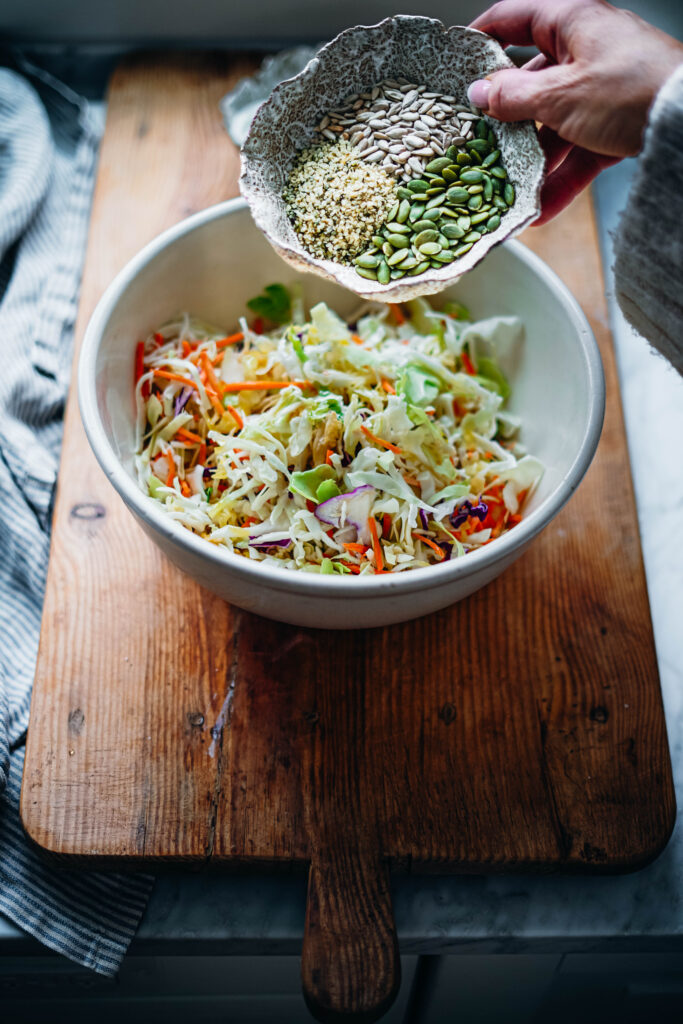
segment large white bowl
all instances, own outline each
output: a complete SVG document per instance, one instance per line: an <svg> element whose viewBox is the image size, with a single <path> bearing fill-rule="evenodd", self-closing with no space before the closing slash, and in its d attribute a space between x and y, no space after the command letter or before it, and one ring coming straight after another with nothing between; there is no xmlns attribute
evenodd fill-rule
<svg viewBox="0 0 683 1024"><path fill-rule="evenodd" d="M338 286L311 275L301 276L280 260L254 224L243 200L232 200L194 215L153 240L120 272L100 301L87 328L81 353L78 380L81 413L89 441L104 472L148 535L178 567L226 600L252 612L297 625L338 629L386 625L425 615L464 598L491 581L516 559L565 504L585 474L598 444L604 409L604 377L596 343L583 313L567 289L542 261L516 241L497 248L461 282L444 293L466 302L477 318L499 314L520 316L526 326L526 340L513 365L505 367L512 382L511 410L523 415L523 442L546 465L546 472L520 524L495 542L458 560L395 575L345 578L288 571L234 555L202 539L165 516L161 506L139 490L133 468L134 410L132 382L135 343L175 313L186 310L231 330L245 310L245 301L273 281L301 281L308 306L323 299L343 315L357 307L359 298Z"/></svg>

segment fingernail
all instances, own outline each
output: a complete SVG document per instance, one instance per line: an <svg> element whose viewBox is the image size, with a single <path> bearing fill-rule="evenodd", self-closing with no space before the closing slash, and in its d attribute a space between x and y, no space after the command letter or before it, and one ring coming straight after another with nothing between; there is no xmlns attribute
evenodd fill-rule
<svg viewBox="0 0 683 1024"><path fill-rule="evenodd" d="M467 95L470 102L481 109L486 109L488 106L488 98L491 87L491 83L486 80L477 80L470 84L468 88Z"/></svg>

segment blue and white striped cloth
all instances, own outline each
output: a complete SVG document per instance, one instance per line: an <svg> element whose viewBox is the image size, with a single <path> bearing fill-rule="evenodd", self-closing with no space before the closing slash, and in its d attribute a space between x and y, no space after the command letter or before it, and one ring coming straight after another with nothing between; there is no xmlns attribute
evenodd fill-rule
<svg viewBox="0 0 683 1024"><path fill-rule="evenodd" d="M59 870L47 864L27 841L19 820L19 800L26 734L48 558L51 510L62 432L62 418L70 373L73 333L100 130L97 119L84 100L47 74L19 58L16 71L0 67L0 891L0 911L43 943L81 964L108 976L116 973L146 905L153 879L148 876Z"/></svg>

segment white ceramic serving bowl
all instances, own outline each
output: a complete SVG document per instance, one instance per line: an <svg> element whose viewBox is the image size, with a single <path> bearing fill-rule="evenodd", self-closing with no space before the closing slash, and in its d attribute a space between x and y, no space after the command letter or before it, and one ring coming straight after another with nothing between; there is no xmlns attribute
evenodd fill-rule
<svg viewBox="0 0 683 1024"><path fill-rule="evenodd" d="M228 601L250 611L293 624L326 628L359 628L397 623L429 613L462 599L491 581L518 557L566 503L586 472L598 443L604 411L604 377L596 343L584 315L567 289L542 261L516 241L497 248L461 282L443 293L465 302L477 318L500 314L521 316L527 337L514 365L505 367L513 384L510 410L523 416L523 443L547 468L520 524L497 541L460 559L395 575L341 577L284 570L238 556L210 543L165 516L162 507L139 489L133 468L134 408L132 383L135 342L173 315L186 310L230 330L245 311L245 302L269 283L301 281L308 306L324 299L343 316L358 307L358 297L313 275L299 275L280 259L255 226L243 200L231 200L186 219L151 242L120 272L100 301L87 328L80 359L78 383L82 417L91 446L106 475L148 535L180 569Z"/></svg>

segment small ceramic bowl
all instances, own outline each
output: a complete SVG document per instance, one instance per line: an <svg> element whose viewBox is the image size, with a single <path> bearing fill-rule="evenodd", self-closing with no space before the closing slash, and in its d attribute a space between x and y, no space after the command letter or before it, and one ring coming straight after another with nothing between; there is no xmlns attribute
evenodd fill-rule
<svg viewBox="0 0 683 1024"><path fill-rule="evenodd" d="M517 241L499 247L460 284L438 297L437 304L452 298L465 303L477 319L499 314L519 316L527 329L524 345L503 367L512 385L510 411L522 417L522 441L545 465L545 473L518 526L494 542L459 559L404 573L349 578L291 571L241 557L204 540L170 518L159 504L139 489L134 469L135 417L132 380L136 342L173 315L187 310L230 330L245 311L245 302L272 282L301 283L307 308L323 300L344 317L358 309L358 297L333 283L296 272L281 262L254 223L244 201L234 200L204 211L178 224L145 247L118 275L98 304L86 331L80 359L78 385L82 418L90 443L107 477L148 535L179 568L231 603L265 616L299 625L339 629L386 625L425 615L464 598L495 578L527 548L573 493L591 462L600 434L604 405L604 383L601 361L588 322L567 289L546 265Z"/></svg>
<svg viewBox="0 0 683 1024"><path fill-rule="evenodd" d="M255 221L278 253L293 267L333 280L365 298L393 302L440 291L477 265L494 246L517 233L538 217L545 162L533 122L492 123L508 176L516 190L516 200L495 231L482 237L467 254L440 269L432 269L414 278L405 278L382 285L360 277L353 267L314 257L302 246L286 214L282 192L298 152L314 141L314 129L325 112L339 105L350 93L359 92L387 78L404 77L467 103L467 88L471 82L512 64L498 43L483 33L459 25L446 29L440 21L424 17L396 16L373 26L359 26L343 32L318 52L299 74L277 86L256 113L242 149L241 191L249 204Z"/></svg>

